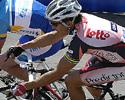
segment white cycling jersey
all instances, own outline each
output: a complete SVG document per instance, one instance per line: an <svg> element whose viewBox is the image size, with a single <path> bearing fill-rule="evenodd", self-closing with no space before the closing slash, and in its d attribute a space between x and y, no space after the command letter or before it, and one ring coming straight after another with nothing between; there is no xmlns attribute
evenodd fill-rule
<svg viewBox="0 0 125 100"><path fill-rule="evenodd" d="M69 61L73 62L74 63L78 63L81 58L82 54L87 53L97 56L100 58L104 59L113 63L125 63L125 55L123 55L124 46L120 46L119 43L124 43L124 40L125 28L111 21L106 20L86 13L83 13L82 16L82 21L79 23L75 25L76 29L76 36L73 38L77 37L79 39L73 39L70 46L68 51L66 55ZM120 48L122 49L119 49ZM120 50L117 50L118 49ZM77 53L78 52L80 53Z"/></svg>
<svg viewBox="0 0 125 100"><path fill-rule="evenodd" d="M67 52L65 55L65 58L70 62L76 64L78 63L84 53L88 53L92 55L92 57L87 63L80 71L80 76L84 83L88 85L95 84L100 84L108 82L113 81L124 79L125 79L125 52L124 54L125 48L125 28L111 21L106 20L87 13L83 13L82 16L82 21L75 25L76 33L76 34L71 42ZM83 59L82 59L83 61L85 60Z"/></svg>
<svg viewBox="0 0 125 100"><path fill-rule="evenodd" d="M78 36L82 41L91 46L98 47L103 47L110 46L114 44L119 43L121 40L122 35L123 37L123 33L125 33L125 28L122 27L113 22L97 17L96 16L84 13L83 16L84 16L81 22L82 23L80 23L76 25L76 29L78 30L77 33Z"/></svg>

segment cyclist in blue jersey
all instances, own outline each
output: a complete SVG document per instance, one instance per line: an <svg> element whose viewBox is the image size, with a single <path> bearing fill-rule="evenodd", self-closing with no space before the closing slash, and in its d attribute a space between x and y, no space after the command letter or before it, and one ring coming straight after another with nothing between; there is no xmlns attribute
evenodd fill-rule
<svg viewBox="0 0 125 100"><path fill-rule="evenodd" d="M45 18L45 14L46 6L34 0L24 0L25 2L20 1L22 0L11 0L5 1L7 0L1 0L0 2L1 5L5 4L7 5L7 7L4 5L4 11L7 9L8 12L4 12L3 15L4 16L0 15L2 21L0 21L0 26L1 24L0 31L1 32L0 36L6 35L8 31L18 34L22 35L21 36L18 42L19 42L19 44L27 42L32 40L39 36L44 34L44 33L52 31L52 29L51 25L50 25L48 20ZM42 59L44 59L53 55L58 52L58 51L64 47L64 41L66 41L62 39L53 44L45 47L43 48L35 48L27 49L27 52L32 55L32 60L34 61ZM27 73L27 72L25 73L23 69L22 69L16 64L12 67L5 67L6 65L6 63L4 67L1 66L0 69L2 69L8 72L8 73L18 77L19 78L24 80L28 80ZM25 61L27 61L27 57L24 55L20 55L18 58L18 60ZM5 20L6 23L3 22L5 17L6 17L7 20ZM4 41L3 44L4 44L6 37L4 37ZM2 47L4 45L1 45L1 49ZM4 26L5 23L5 27L1 27ZM6 8L8 7L8 9ZM3 30L1 29L3 28ZM43 43L44 45L44 42ZM22 74L23 73L25 74Z"/></svg>

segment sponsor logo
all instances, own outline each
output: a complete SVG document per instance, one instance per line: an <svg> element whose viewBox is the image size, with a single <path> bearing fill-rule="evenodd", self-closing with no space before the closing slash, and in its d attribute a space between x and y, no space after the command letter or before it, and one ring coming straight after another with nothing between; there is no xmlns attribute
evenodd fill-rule
<svg viewBox="0 0 125 100"><path fill-rule="evenodd" d="M90 50L87 52L93 55L97 55L95 56L101 57L113 63L118 63L122 61L125 61L123 57L116 52L107 51L103 50L99 50L93 49L95 50Z"/></svg>
<svg viewBox="0 0 125 100"><path fill-rule="evenodd" d="M73 50L68 49L70 50L66 51L71 54L73 54Z"/></svg>
<svg viewBox="0 0 125 100"><path fill-rule="evenodd" d="M40 50L40 48L33 48L29 49L31 51L29 52L34 52Z"/></svg>
<svg viewBox="0 0 125 100"><path fill-rule="evenodd" d="M89 28L87 31L87 37L89 38L96 37L96 39L102 40L106 40L105 39L110 37L110 34L108 32L99 30L95 31L93 31Z"/></svg>
<svg viewBox="0 0 125 100"><path fill-rule="evenodd" d="M97 76L95 77L91 77L84 79L88 82L86 83L92 84L103 83L116 80L123 79L125 78L125 74L122 72L117 73L105 74L101 74L101 75L97 77Z"/></svg>
<svg viewBox="0 0 125 100"><path fill-rule="evenodd" d="M34 30L27 30L21 29L19 32L19 33L24 34L30 35L33 36L38 36L39 34L39 32Z"/></svg>
<svg viewBox="0 0 125 100"><path fill-rule="evenodd" d="M111 23L111 30L115 32L118 32L116 23L112 22Z"/></svg>
<svg viewBox="0 0 125 100"><path fill-rule="evenodd" d="M110 61L113 62L111 61L116 61L117 60L117 56L114 55L114 53L106 51L100 50L95 50L91 53L100 57L106 58L105 59Z"/></svg>

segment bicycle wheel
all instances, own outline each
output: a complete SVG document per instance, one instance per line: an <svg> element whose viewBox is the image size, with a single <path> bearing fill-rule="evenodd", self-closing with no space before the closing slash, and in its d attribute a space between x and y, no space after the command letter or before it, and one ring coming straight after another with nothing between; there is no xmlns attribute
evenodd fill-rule
<svg viewBox="0 0 125 100"><path fill-rule="evenodd" d="M12 76L8 74L7 74L3 76L0 76L0 94L2 98L2 100L12 100L10 99L17 100L31 100L29 99L25 99L26 97L26 95L25 95L18 97L14 96L11 91L12 86L15 86L13 85L19 81L17 78L15 78Z"/></svg>
<svg viewBox="0 0 125 100"><path fill-rule="evenodd" d="M125 100L125 95L123 95L119 97L120 99L121 100Z"/></svg>
<svg viewBox="0 0 125 100"><path fill-rule="evenodd" d="M4 74L2 71L3 74L1 74L0 79L0 95L2 98L0 99L5 100L9 100L16 97L12 96L10 91L11 85L9 84L11 84L15 81L11 78L10 78L8 74Z"/></svg>
<svg viewBox="0 0 125 100"><path fill-rule="evenodd" d="M53 98L46 90L42 89L41 88L38 92L38 96L37 96L36 100L55 100L57 99L53 99Z"/></svg>
<svg viewBox="0 0 125 100"><path fill-rule="evenodd" d="M125 95L118 95L120 94L114 96L115 99L109 99L112 100L125 100Z"/></svg>

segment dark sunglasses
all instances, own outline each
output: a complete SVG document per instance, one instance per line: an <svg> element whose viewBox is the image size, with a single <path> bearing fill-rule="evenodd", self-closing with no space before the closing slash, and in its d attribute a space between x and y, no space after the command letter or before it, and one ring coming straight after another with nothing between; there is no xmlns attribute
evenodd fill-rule
<svg viewBox="0 0 125 100"><path fill-rule="evenodd" d="M50 21L50 25L57 26L61 23L59 22L54 22Z"/></svg>

